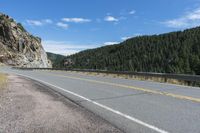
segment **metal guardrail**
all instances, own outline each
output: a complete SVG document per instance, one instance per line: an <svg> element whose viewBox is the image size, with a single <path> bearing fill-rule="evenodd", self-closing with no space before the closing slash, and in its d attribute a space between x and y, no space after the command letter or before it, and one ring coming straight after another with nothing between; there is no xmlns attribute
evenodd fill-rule
<svg viewBox="0 0 200 133"><path fill-rule="evenodd" d="M27 68L13 67L14 69L29 70L53 70L70 71L87 72L92 72L108 74L126 75L131 76L140 76L148 78L154 77L159 78L164 78L165 81L167 81L167 79L173 79L181 81L185 81L189 83L197 83L199 82L200 84L200 75L194 75L178 74L174 74L162 73L158 73L142 72L134 72L122 71L124 72L120 71L110 71L98 70L82 69L76 69L60 68Z"/></svg>

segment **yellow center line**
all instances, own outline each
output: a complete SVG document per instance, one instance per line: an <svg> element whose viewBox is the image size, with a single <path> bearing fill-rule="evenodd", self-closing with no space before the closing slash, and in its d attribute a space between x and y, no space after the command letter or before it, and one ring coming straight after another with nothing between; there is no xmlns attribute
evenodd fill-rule
<svg viewBox="0 0 200 133"><path fill-rule="evenodd" d="M168 96L179 99L187 100L200 103L200 98L196 98L188 96L176 94L165 92L158 91L149 89L143 88L132 86L120 84L107 82L94 80L81 78L69 76L60 75L56 74L47 74L49 75L53 75L61 77L65 77L66 78L78 80L85 81L93 83L95 83L107 85L119 87L125 88L132 89L145 92L155 94L161 95Z"/></svg>

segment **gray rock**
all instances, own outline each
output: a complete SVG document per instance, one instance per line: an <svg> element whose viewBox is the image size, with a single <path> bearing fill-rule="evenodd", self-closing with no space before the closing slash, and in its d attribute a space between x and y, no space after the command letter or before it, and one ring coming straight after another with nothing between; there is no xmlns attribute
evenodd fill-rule
<svg viewBox="0 0 200 133"><path fill-rule="evenodd" d="M47 55L43 48L41 44L41 39L38 37L33 36L27 32L24 28L20 23L16 23L15 20L8 16L4 14L0 13L0 57L0 62L5 64L8 65L23 67L52 67L51 62L47 59Z"/></svg>

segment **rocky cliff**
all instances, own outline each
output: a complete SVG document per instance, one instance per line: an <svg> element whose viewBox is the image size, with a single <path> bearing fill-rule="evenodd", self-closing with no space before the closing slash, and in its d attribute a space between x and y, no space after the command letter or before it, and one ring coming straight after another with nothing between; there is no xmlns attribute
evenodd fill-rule
<svg viewBox="0 0 200 133"><path fill-rule="evenodd" d="M51 62L47 59L47 55L43 48L41 44L41 40L39 37L35 37L28 33L23 27L20 23L16 23L13 19L6 15L0 13L0 63L3 63L7 65L17 66L24 67L51 67Z"/></svg>

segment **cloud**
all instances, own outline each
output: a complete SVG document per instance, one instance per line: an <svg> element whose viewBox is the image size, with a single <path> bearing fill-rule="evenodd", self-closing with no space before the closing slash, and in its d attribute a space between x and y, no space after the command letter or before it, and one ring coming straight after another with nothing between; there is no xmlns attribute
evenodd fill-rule
<svg viewBox="0 0 200 133"><path fill-rule="evenodd" d="M181 19L176 19L165 21L164 24L169 27L174 28L178 28L187 27L188 25L188 24L187 20L180 18Z"/></svg>
<svg viewBox="0 0 200 133"><path fill-rule="evenodd" d="M69 27L69 25L61 22L58 22L56 25L61 28L66 29L70 28Z"/></svg>
<svg viewBox="0 0 200 133"><path fill-rule="evenodd" d="M135 37L143 35L139 33L135 33L134 35L130 36L125 36L120 39L124 41L126 40L134 37Z"/></svg>
<svg viewBox="0 0 200 133"><path fill-rule="evenodd" d="M110 45L119 44L121 42L105 42L104 45Z"/></svg>
<svg viewBox="0 0 200 133"><path fill-rule="evenodd" d="M111 22L118 22L120 20L112 16L107 16L103 19L106 21Z"/></svg>
<svg viewBox="0 0 200 133"><path fill-rule="evenodd" d="M124 40L122 41L129 39L133 37L127 36L124 37L122 37L121 40Z"/></svg>
<svg viewBox="0 0 200 133"><path fill-rule="evenodd" d="M45 23L52 24L54 22L50 19L45 19L44 21Z"/></svg>
<svg viewBox="0 0 200 133"><path fill-rule="evenodd" d="M135 14L137 12L134 10L132 10L128 13L131 15Z"/></svg>
<svg viewBox="0 0 200 133"><path fill-rule="evenodd" d="M187 15L186 18L190 20L200 20L200 8L197 9Z"/></svg>
<svg viewBox="0 0 200 133"><path fill-rule="evenodd" d="M64 41L58 41L48 40L44 40L46 41L42 41L42 44L45 50L46 51L58 54L67 55L69 55L77 53L83 50L88 49L94 48L97 46L93 45L82 45L74 44Z"/></svg>
<svg viewBox="0 0 200 133"><path fill-rule="evenodd" d="M175 28L185 28L194 27L200 25L200 8L198 8L194 10L186 13L181 17L169 20L162 22L164 24L168 27Z"/></svg>
<svg viewBox="0 0 200 133"><path fill-rule="evenodd" d="M81 23L85 23L90 22L92 21L90 19L80 18L62 18L62 21L67 22Z"/></svg>
<svg viewBox="0 0 200 133"><path fill-rule="evenodd" d="M26 22L28 25L35 26L42 26L46 24L51 24L54 22L50 19L46 19L42 20L26 20Z"/></svg>
<svg viewBox="0 0 200 133"><path fill-rule="evenodd" d="M36 20L27 20L25 21L29 24L27 25L36 26L42 26L44 24L40 21Z"/></svg>

